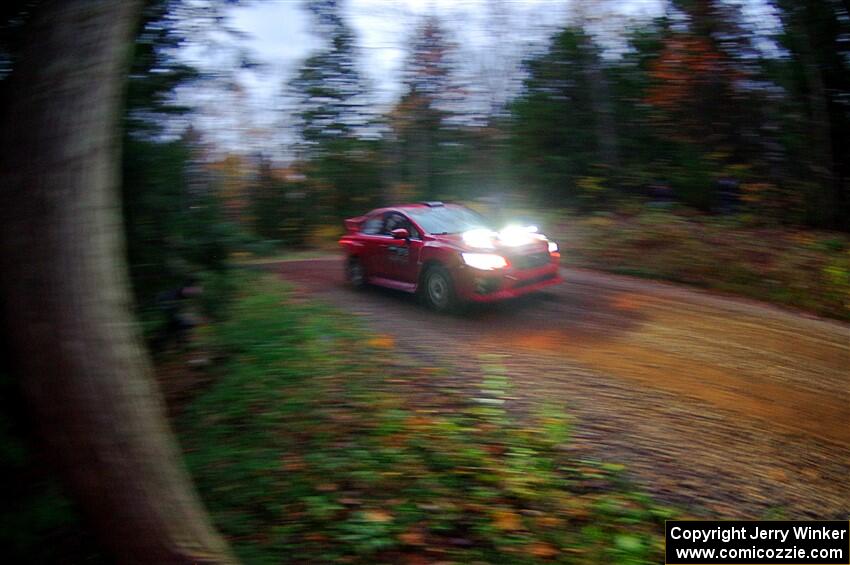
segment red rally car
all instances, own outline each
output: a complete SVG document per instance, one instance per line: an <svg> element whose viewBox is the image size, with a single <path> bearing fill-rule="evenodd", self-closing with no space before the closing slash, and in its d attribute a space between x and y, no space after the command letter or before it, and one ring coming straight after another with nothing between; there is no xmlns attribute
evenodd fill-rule
<svg viewBox="0 0 850 565"><path fill-rule="evenodd" d="M484 217L462 205L438 202L424 202L413 204L377 209L363 216L345 220L346 234L338 241L346 253L346 273L348 281L355 287L373 284L419 294L430 307L436 310L447 310L458 302L489 302L520 296L560 282L558 246L531 227L510 226L495 232Z"/></svg>

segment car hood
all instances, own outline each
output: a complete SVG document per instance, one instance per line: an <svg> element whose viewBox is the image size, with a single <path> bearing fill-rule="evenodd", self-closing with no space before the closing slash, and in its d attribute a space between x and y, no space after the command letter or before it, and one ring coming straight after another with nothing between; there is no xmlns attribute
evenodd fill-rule
<svg viewBox="0 0 850 565"><path fill-rule="evenodd" d="M435 235L433 236L436 241L449 245L463 252L494 253L505 255L522 255L539 252L548 252L548 244L546 239L541 234L540 238L532 238L528 243L519 245L508 245L496 238L493 243L496 248L490 248L474 247L467 244L464 240L462 234L455 234Z"/></svg>

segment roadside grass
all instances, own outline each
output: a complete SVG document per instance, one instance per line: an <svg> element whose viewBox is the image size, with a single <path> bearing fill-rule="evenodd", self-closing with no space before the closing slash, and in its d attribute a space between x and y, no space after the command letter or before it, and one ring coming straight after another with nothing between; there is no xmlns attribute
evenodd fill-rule
<svg viewBox="0 0 850 565"><path fill-rule="evenodd" d="M580 217L564 213L554 220L553 234L561 244L564 264L642 277L668 280L740 295L764 301L808 310L827 317L850 320L850 236L840 233L754 225L744 216L721 217L692 214L673 210L638 208L633 210Z"/></svg>
<svg viewBox="0 0 850 565"><path fill-rule="evenodd" d="M258 255L247 252L239 252L234 254L231 258L233 266L244 267L261 266L288 261L293 261L319 259L330 257L335 257L336 248L332 247L331 243L335 244L336 242L328 242L322 247L312 248L308 249L278 250L275 253L267 255Z"/></svg>
<svg viewBox="0 0 850 565"><path fill-rule="evenodd" d="M227 321L207 327L199 341L225 361L216 366L214 383L186 406L176 424L192 475L216 523L245 563L426 563L659 563L663 553L663 520L673 515L629 484L618 465L572 458L564 448L570 441L570 418L549 406L534 414L517 419L510 411L510 379L496 356L481 358L484 379L470 388L454 386L449 371L419 365L395 352L391 337L366 334L351 317L317 303L287 300L287 286L269 277L252 276L241 283Z"/></svg>

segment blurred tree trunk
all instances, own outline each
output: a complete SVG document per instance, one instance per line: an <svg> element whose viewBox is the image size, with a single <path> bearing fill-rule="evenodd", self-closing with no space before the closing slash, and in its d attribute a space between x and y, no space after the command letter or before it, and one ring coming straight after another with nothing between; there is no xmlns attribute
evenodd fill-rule
<svg viewBox="0 0 850 565"><path fill-rule="evenodd" d="M126 64L140 1L57 0L39 3L8 89L9 99L4 109L0 171L0 282L5 303L3 315L14 367L38 426L59 467L104 543L122 563L223 563L232 561L225 544L212 528L183 464L178 446L168 426L146 353L132 319L118 199L119 115Z"/></svg>
<svg viewBox="0 0 850 565"><path fill-rule="evenodd" d="M578 0L572 5L577 24L583 32L582 39L579 47L583 56L583 69L589 89L589 99L594 117L594 131L600 160L611 177L615 177L619 172L619 140L610 85L603 67L603 62L598 48L588 34L591 22L600 19L610 22L615 16L605 2L593 2L589 7L587 0Z"/></svg>
<svg viewBox="0 0 850 565"><path fill-rule="evenodd" d="M601 67L602 61L590 51L592 46L585 44L583 46L586 52L587 65L585 69L590 87L590 100L595 118L595 133L601 161L605 166L610 176L614 177L619 174L619 161L618 136L609 81Z"/></svg>
<svg viewBox="0 0 850 565"><path fill-rule="evenodd" d="M809 145L810 151L809 162L813 175L819 182L816 190L807 195L809 222L814 218L816 224L825 224L830 227L837 227L838 204L841 189L840 183L836 184L831 124L828 97L823 75L812 39L812 33L818 31L810 29L805 13L806 6L796 6L792 9L789 33L795 34L796 55L803 70L809 113L809 135L812 141Z"/></svg>

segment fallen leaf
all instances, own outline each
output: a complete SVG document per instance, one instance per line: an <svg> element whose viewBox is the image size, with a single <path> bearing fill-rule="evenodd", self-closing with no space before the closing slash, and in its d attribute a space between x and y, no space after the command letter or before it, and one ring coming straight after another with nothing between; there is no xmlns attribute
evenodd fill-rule
<svg viewBox="0 0 850 565"><path fill-rule="evenodd" d="M615 545L619 548L626 551L636 551L642 547L642 544L640 538L630 535L617 535L615 538Z"/></svg>
<svg viewBox="0 0 850 565"><path fill-rule="evenodd" d="M563 521L559 518L552 516L541 516L536 520L540 526L550 528L554 528L559 527L563 525Z"/></svg>
<svg viewBox="0 0 850 565"><path fill-rule="evenodd" d="M521 518L516 513L509 511L498 511L493 514L494 520L493 525L500 530L518 530L522 528Z"/></svg>
<svg viewBox="0 0 850 565"><path fill-rule="evenodd" d="M399 535L398 538L402 543L409 545L424 545L424 537L422 533L418 532L406 532Z"/></svg>
<svg viewBox="0 0 850 565"><path fill-rule="evenodd" d="M383 335L379 335L371 338L367 341L368 345L377 348L389 349L394 347L394 339L390 336Z"/></svg>
<svg viewBox="0 0 850 565"><path fill-rule="evenodd" d="M388 522L392 520L392 516L390 513L383 510L370 510L363 513L367 521L383 523Z"/></svg>
<svg viewBox="0 0 850 565"><path fill-rule="evenodd" d="M528 546L528 553L540 558L551 558L556 556L559 552L557 548L545 542L536 542Z"/></svg>

